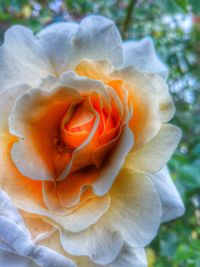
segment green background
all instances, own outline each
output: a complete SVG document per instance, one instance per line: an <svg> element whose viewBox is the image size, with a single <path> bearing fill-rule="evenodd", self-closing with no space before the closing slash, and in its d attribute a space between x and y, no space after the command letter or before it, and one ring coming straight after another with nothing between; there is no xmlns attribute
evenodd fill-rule
<svg viewBox="0 0 200 267"><path fill-rule="evenodd" d="M164 62L168 65L170 72L168 83L176 105L176 113L173 123L179 126L183 132L183 137L177 150L169 164L173 178L183 198L186 208L186 213L181 219L162 225L157 237L152 243L147 250L149 261L149 267L200 267L200 92L200 0L150 0L146 1L138 0L104 0L94 1L88 0L50 1L0 0L0 42L3 42L3 35L6 29L14 24L21 24L26 25L36 32L49 23L72 19L78 21L87 14L99 14L104 15L114 20L119 28L124 40L127 39L139 39L148 35L152 36L158 53Z"/></svg>

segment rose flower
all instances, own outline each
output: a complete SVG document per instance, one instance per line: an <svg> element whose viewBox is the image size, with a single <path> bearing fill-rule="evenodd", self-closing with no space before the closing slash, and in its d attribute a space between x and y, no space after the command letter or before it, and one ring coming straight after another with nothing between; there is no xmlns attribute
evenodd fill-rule
<svg viewBox="0 0 200 267"><path fill-rule="evenodd" d="M147 266L144 248L155 237L161 222L167 221L182 215L184 211L184 206L170 177L166 164L176 148L181 136L180 130L167 122L174 116L174 106L165 81L167 69L156 56L153 44L150 38L122 43L119 33L112 21L99 16L91 16L84 19L80 24L72 23L58 23L49 26L36 36L27 28L20 26L14 26L5 33L4 43L0 49L0 168L1 203L0 208L0 261L11 266L27 266L60 267L64 266L93 267L101 266L114 267L138 267Z"/></svg>

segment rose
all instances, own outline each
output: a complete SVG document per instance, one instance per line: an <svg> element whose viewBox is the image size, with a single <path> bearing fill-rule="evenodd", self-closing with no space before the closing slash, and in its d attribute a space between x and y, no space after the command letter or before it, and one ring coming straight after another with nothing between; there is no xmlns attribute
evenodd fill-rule
<svg viewBox="0 0 200 267"><path fill-rule="evenodd" d="M182 215L184 208L178 193L170 178L166 165L180 139L180 129L167 123L174 115L174 105L163 77L167 76L167 68L157 59L151 38L146 38L139 42L129 42L122 44L120 36L113 22L105 18L97 16L91 16L84 19L79 25L74 23L60 23L49 26L36 37L26 27L16 26L6 32L4 42L0 52L1 71L0 122L0 142L1 152L0 187L9 195L21 214L15 212L7 219L13 224L10 236L0 234L0 240L6 241L11 248L8 253L17 253L19 257L31 257L38 265L50 266L51 262L38 261L34 253L35 249L32 244L30 251L24 253L22 243L27 241L20 242L23 231L18 230L14 216L22 216L26 227L30 232L34 243L39 243L52 248L72 259L76 263L66 262L70 266L112 266L146 266L144 247L154 238L161 222L169 220ZM44 250L44 259L49 258ZM2 226L6 215L0 222ZM1 248L5 250L5 243Z"/></svg>

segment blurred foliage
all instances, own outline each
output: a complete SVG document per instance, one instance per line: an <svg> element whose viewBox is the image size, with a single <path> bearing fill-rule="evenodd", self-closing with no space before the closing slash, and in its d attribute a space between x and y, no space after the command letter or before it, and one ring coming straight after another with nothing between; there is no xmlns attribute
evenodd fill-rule
<svg viewBox="0 0 200 267"><path fill-rule="evenodd" d="M2 39L4 31L11 25L16 24L23 24L28 26L35 32L39 31L44 26L54 22L73 19L79 21L84 15L93 13L104 15L114 20L120 29L124 39L139 39L147 35L151 35L154 39L155 45L160 56L170 69L170 74L168 80L171 92L172 92L177 110L173 123L174 123L183 129L183 137L179 146L169 165L174 179L185 203L186 209L185 216L175 221L162 225L157 237L148 249L149 263L150 267L200 267L200 93L200 0L137 0L101 0L97 1L87 0L68 0L64 1L58 0L51 1L17 0L0 0L0 39Z"/></svg>

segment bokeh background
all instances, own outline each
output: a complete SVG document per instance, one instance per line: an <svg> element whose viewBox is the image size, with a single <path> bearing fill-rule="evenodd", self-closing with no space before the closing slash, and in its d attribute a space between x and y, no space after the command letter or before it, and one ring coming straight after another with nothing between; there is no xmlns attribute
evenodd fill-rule
<svg viewBox="0 0 200 267"><path fill-rule="evenodd" d="M108 17L114 20L119 28L124 40L129 39L133 39L138 40L145 36L152 36L158 53L160 57L170 69L170 74L168 80L170 90L173 95L176 107L176 113L173 123L179 126L183 132L183 137L179 146L175 154L169 164L173 178L185 203L186 211L184 217L175 221L162 225L157 237L147 249L149 263L149 267L200 267L200 0L100 0L96 1L88 0L61 0L47 1L43 0L39 1L13 0L0 0L0 43L3 43L3 35L7 28L14 24L22 24L31 28L34 32L38 32L43 27L53 22L74 20L78 21L87 14L100 14Z"/></svg>

